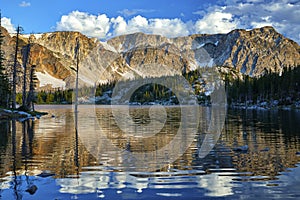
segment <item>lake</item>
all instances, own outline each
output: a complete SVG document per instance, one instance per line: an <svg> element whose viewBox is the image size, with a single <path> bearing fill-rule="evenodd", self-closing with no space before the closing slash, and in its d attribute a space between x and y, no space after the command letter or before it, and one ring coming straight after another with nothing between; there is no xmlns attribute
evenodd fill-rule
<svg viewBox="0 0 300 200"><path fill-rule="evenodd" d="M6 200L15 199L117 199L300 199L300 110L228 110L223 122L219 114L206 107L200 107L195 110L176 106L163 107L133 106L128 109L121 107L114 110L109 106L79 106L77 115L74 115L74 107L66 105L40 105L35 109L50 113L40 119L21 121L0 121L0 199ZM199 113L196 119L194 113Z"/></svg>

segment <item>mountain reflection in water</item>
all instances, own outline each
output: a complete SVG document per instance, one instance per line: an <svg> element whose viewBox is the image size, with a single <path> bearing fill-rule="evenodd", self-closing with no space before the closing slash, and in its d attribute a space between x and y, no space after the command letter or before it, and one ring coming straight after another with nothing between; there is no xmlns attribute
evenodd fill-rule
<svg viewBox="0 0 300 200"><path fill-rule="evenodd" d="M300 155L300 111L238 110L229 110L222 133L217 143L207 156L203 158L199 158L199 151L205 135L205 131L210 123L200 122L199 131L189 147L182 156L157 169L153 166L162 160L155 160L142 171L138 170L132 165L125 165L127 151L135 152L152 151L169 143L175 136L180 125L180 107L167 107L168 118L165 125L155 137L144 139L124 135L115 122L109 106L98 106L91 114L91 107L85 106L79 110L86 118L78 117L82 127L78 129L79 135L74 130L74 114L71 106L41 106L37 109L49 112L50 114L38 120L21 122L9 121L0 121L0 199L46 199L96 199L100 198L115 199L158 199L175 198L189 199L210 198L247 199L257 198L264 199L300 197ZM121 152L117 153L114 149L96 142L101 140L101 135L92 139L91 146L87 146L81 139L82 134L89 134L96 128L91 125L96 124L101 127L106 136ZM145 124L149 123L148 109L136 107L130 111L136 124ZM201 108L201 117L209 117L210 112L209 108ZM234 148L248 146L247 151L235 151ZM102 152L96 155L90 151ZM29 192L31 187L33 194Z"/></svg>

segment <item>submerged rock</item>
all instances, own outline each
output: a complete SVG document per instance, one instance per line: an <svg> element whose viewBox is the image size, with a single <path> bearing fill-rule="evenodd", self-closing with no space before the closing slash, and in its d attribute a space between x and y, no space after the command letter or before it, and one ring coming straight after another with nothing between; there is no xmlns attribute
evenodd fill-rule
<svg viewBox="0 0 300 200"><path fill-rule="evenodd" d="M43 178L44 178L52 176L55 176L55 173L50 172L46 171L41 172L43 173L36 175Z"/></svg>
<svg viewBox="0 0 300 200"><path fill-rule="evenodd" d="M35 194L35 193L37 190L38 189L36 185L32 185L26 190L25 191L27 192L31 195Z"/></svg>
<svg viewBox="0 0 300 200"><path fill-rule="evenodd" d="M249 151L247 150L249 149L248 145L243 145L245 146L241 146L233 148L234 151L243 152Z"/></svg>
<svg viewBox="0 0 300 200"><path fill-rule="evenodd" d="M270 150L270 148L269 147L265 147L265 148L260 151L262 152L266 152Z"/></svg>

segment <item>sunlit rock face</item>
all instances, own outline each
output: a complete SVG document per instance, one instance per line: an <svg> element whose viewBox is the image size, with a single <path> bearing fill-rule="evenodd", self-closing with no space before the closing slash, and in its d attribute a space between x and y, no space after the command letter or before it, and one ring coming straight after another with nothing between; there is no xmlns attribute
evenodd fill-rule
<svg viewBox="0 0 300 200"><path fill-rule="evenodd" d="M290 39L286 38L270 26L251 30L234 30L226 34L197 34L184 37L168 38L158 35L149 35L142 33L137 33L115 37L104 42L94 38L90 38L78 32L58 32L28 35L21 35L19 44L20 48L18 59L18 66L21 72L23 64L22 57L24 54L24 46L31 41L30 55L28 60L29 66L36 65L37 69L42 75L38 77L41 83L47 83L42 77L59 79L65 82L64 88L73 88L75 78L76 60L75 56L77 41L79 41L79 81L80 85L92 85L105 83L115 81L122 77L126 79L130 79L138 77L156 77L179 74L197 69L199 67L206 67L223 66L234 69L238 72L252 76L259 76L267 72L272 72L281 73L285 67L297 67L300 63L300 48L298 44ZM15 35L9 33L3 28L1 28L4 39L3 47L7 61L12 61L14 56ZM57 85L49 83L48 87L54 87ZM43 88L45 84L38 85Z"/></svg>
<svg viewBox="0 0 300 200"><path fill-rule="evenodd" d="M249 31L241 30L235 30L226 35L219 43L219 48L217 48L215 53L216 57L215 61L219 65L223 65L233 67L240 71L240 72L254 76L259 76L263 73L265 69L270 72L275 72L280 73L284 67L294 67L299 65L300 51L299 45L295 42L286 38L282 35L278 33L271 27L263 27L265 28L255 29Z"/></svg>

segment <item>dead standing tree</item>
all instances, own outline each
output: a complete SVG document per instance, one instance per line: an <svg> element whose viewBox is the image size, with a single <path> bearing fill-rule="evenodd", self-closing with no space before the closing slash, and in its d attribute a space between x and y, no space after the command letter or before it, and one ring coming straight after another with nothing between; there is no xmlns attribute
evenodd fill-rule
<svg viewBox="0 0 300 200"><path fill-rule="evenodd" d="M79 53L80 47L80 43L78 38L76 38L76 45L74 51L74 57L76 61L76 69L75 69L72 67L70 68L76 72L75 89L75 112L77 112L78 102L78 93L79 77L79 63L80 59L79 55L80 51Z"/></svg>
<svg viewBox="0 0 300 200"><path fill-rule="evenodd" d="M75 118L75 139L76 137L75 144L75 154L74 158L75 164L77 168L78 169L79 169L79 165L78 150L78 90L79 72L80 50L80 43L78 38L76 38L76 45L74 51L76 63L76 70L75 68L76 74L75 91L75 112L74 110Z"/></svg>
<svg viewBox="0 0 300 200"><path fill-rule="evenodd" d="M23 29L19 26L18 25L17 30L16 41L15 52L13 68L13 72L12 85L12 109L16 109L16 92L17 76L17 62L18 54L19 38L20 33Z"/></svg>
<svg viewBox="0 0 300 200"><path fill-rule="evenodd" d="M23 110L25 110L26 111L30 109L27 106L27 97L26 93L27 85L27 64L30 52L31 42L29 38L29 42L25 47L24 46L22 51L23 57L23 85L22 100L22 104Z"/></svg>
<svg viewBox="0 0 300 200"><path fill-rule="evenodd" d="M36 66L34 65L31 66L30 77L30 81L29 90L26 102L27 102L27 105L26 105L29 110L32 109L34 111L35 111L34 104L35 97L34 96L34 92L36 85L36 84L38 80L35 74L35 70Z"/></svg>

